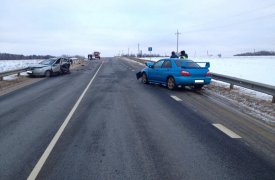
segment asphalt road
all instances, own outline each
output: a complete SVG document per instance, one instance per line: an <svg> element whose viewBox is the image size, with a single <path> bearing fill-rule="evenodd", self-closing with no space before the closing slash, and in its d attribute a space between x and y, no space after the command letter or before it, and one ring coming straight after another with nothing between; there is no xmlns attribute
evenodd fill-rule
<svg viewBox="0 0 275 180"><path fill-rule="evenodd" d="M157 85L145 85L135 79L135 73L143 67L139 64L120 59L108 58L101 60L91 61L87 65L75 70L71 74L49 78L9 93L0 97L0 179L27 179L33 171L42 155L66 119L68 123L64 128L49 154L38 171L37 179L275 179L275 134L273 130L257 122L253 118L238 111L233 105L205 92L198 92L187 89L172 91ZM216 128L213 124L222 125L235 133L242 138L233 138ZM79 99L84 91L83 98Z"/></svg>

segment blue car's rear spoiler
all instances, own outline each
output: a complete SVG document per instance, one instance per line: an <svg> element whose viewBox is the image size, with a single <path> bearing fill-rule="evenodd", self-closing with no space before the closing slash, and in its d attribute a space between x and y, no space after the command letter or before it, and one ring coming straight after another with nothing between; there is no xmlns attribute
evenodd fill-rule
<svg viewBox="0 0 275 180"><path fill-rule="evenodd" d="M209 68L210 67L210 63L208 62L188 62L182 66L180 67L185 68ZM204 66L201 64L206 64Z"/></svg>

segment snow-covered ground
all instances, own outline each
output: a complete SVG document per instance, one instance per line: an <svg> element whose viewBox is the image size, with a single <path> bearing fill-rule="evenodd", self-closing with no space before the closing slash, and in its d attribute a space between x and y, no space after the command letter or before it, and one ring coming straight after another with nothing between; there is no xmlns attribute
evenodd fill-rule
<svg viewBox="0 0 275 180"><path fill-rule="evenodd" d="M222 74L249 80L275 86L275 57L273 56L263 56L259 57L235 57L215 58L211 57L203 58L189 58L195 61L205 61L210 62L210 71L216 73ZM151 58L152 61L156 61L160 59L163 59L163 57L159 58ZM150 58L144 58L142 59L150 60Z"/></svg>
<svg viewBox="0 0 275 180"><path fill-rule="evenodd" d="M0 60L0 72L12 70L16 69L25 68L29 66L30 64L34 64L38 63L42 61L43 60L40 59L36 60Z"/></svg>
<svg viewBox="0 0 275 180"><path fill-rule="evenodd" d="M0 72L12 70L24 68L28 67L31 64L36 64L42 61L41 59L34 59L30 60L0 60ZM4 77L4 80L13 80L17 78L17 76L15 75L12 75ZM22 73L20 74L24 76L25 76L28 74L24 72Z"/></svg>

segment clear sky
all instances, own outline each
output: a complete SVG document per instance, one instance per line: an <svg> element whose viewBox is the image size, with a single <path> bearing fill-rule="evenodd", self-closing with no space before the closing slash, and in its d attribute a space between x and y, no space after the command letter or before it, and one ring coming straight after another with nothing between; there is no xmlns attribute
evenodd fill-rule
<svg viewBox="0 0 275 180"><path fill-rule="evenodd" d="M208 49L209 54L216 55L220 53L225 56L229 56L238 53L257 50L275 50L275 0L160 0L1 0L0 5L0 52L23 54L59 55L66 54L73 55L77 54L86 56L95 50L101 51L103 56L112 56L121 53L128 53L128 47L130 52L137 53L138 43L140 44L140 48L144 53L148 53L147 49L149 46L153 47L153 53L165 54L169 55L171 51L176 51L176 34L177 28L181 34L179 38L179 50L185 49L190 56L196 55L198 56L205 55Z"/></svg>

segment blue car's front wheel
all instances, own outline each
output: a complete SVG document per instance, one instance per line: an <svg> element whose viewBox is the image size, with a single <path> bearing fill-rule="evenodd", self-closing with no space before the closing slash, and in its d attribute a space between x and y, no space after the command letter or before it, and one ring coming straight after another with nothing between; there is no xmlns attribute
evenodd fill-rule
<svg viewBox="0 0 275 180"><path fill-rule="evenodd" d="M145 72L143 72L142 77L142 81L144 84L148 84L148 80L147 76Z"/></svg>
<svg viewBox="0 0 275 180"><path fill-rule="evenodd" d="M175 81L173 77L169 77L167 80L167 88L170 90L174 90L176 86Z"/></svg>

